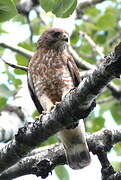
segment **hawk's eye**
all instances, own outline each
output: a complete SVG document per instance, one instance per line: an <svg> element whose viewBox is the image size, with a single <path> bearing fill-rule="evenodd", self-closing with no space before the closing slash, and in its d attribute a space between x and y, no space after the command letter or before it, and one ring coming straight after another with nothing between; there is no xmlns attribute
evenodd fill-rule
<svg viewBox="0 0 121 180"><path fill-rule="evenodd" d="M54 32L53 36L56 37L60 37L58 36L62 33L58 32Z"/></svg>

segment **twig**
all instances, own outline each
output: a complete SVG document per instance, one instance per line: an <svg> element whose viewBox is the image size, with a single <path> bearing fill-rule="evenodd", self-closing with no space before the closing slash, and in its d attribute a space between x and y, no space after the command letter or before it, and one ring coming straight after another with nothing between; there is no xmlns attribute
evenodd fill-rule
<svg viewBox="0 0 121 180"><path fill-rule="evenodd" d="M113 44L117 42L117 41L121 39L121 31L120 31L115 35L117 36L115 36L108 41L109 46L113 46Z"/></svg>
<svg viewBox="0 0 121 180"><path fill-rule="evenodd" d="M84 32L80 32L80 35L86 39L91 46L93 50L94 51L98 53L103 60L104 56L104 55L102 51L102 48L97 45L92 39L91 37Z"/></svg>
<svg viewBox="0 0 121 180"><path fill-rule="evenodd" d="M23 66L19 65L16 65L8 62L0 56L0 57L4 63L12 67L12 68L16 68L27 72L28 71L28 67Z"/></svg>
<svg viewBox="0 0 121 180"><path fill-rule="evenodd" d="M96 4L100 3L107 0L86 0L81 2L80 3L78 7L78 8L82 8L81 9L87 8Z"/></svg>
<svg viewBox="0 0 121 180"><path fill-rule="evenodd" d="M16 46L14 45L13 47L13 45L1 42L0 45L1 47L10 49L11 50L22 55L23 56L29 59L33 56L33 52L32 52L21 47Z"/></svg>
<svg viewBox="0 0 121 180"><path fill-rule="evenodd" d="M110 96L112 97L109 97L97 100L96 102L97 104L101 104L106 102L114 100L114 97Z"/></svg>
<svg viewBox="0 0 121 180"><path fill-rule="evenodd" d="M76 9L77 18L81 18L82 15L84 10L87 8L88 8L95 5L103 2L107 0L86 0L81 2L80 2L77 8Z"/></svg>
<svg viewBox="0 0 121 180"><path fill-rule="evenodd" d="M68 49L70 53L74 59L78 67L84 70L87 70L92 69L92 71L95 67L96 66L92 65L89 63L83 60L76 52L70 45Z"/></svg>
<svg viewBox="0 0 121 180"><path fill-rule="evenodd" d="M87 33L81 32L81 35L85 37L85 38L89 43L92 47L94 51L95 51L100 55L103 60L104 56L104 55L102 51L101 50L102 48L97 45L96 44L91 38L91 37L86 34ZM112 82L110 82L107 86L110 91L111 91L113 96L119 101L121 101L121 92L120 88L119 88ZM92 72L90 71L87 72L88 76L90 76L88 75Z"/></svg>
<svg viewBox="0 0 121 180"><path fill-rule="evenodd" d="M116 85L112 82L110 82L107 86L110 90L111 91L113 96L119 101L121 101L121 88Z"/></svg>

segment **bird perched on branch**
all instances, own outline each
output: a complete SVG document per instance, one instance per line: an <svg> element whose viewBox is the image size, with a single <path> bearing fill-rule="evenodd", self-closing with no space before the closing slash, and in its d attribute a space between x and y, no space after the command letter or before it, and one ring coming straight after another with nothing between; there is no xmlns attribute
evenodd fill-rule
<svg viewBox="0 0 121 180"><path fill-rule="evenodd" d="M41 114L42 109L47 112L50 112L55 103L61 101L64 97L72 88L77 87L80 82L80 78L78 69L72 57L69 53L67 49L68 45L68 40L69 36L67 32L62 29L58 28L51 28L46 30L39 39L37 45L37 51L31 59L29 63L28 70L28 86L30 90L31 95L36 107ZM71 127L63 130L58 133L60 139L63 144L69 166L74 169L78 169L82 168L86 166L90 163L90 156L85 136L85 129L83 120L81 119L79 123L76 127Z"/></svg>

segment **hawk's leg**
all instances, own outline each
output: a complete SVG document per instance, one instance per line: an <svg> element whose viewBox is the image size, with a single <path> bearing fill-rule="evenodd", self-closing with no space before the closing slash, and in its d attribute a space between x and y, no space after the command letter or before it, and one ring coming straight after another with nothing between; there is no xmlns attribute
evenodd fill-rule
<svg viewBox="0 0 121 180"><path fill-rule="evenodd" d="M39 101L40 101L42 106L44 110L44 114L49 113L54 105L49 97L45 94L44 93L41 97L40 95Z"/></svg>
<svg viewBox="0 0 121 180"><path fill-rule="evenodd" d="M41 114L37 117L35 118L41 119L42 116L50 112L52 108L54 105L49 97L45 94L44 93L41 97L40 95L39 101L40 101L42 106L44 110L43 112L42 110L42 114Z"/></svg>

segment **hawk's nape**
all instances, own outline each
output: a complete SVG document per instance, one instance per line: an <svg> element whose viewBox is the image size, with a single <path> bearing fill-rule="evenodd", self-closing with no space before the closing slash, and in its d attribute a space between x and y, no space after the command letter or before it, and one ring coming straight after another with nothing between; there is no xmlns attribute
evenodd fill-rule
<svg viewBox="0 0 121 180"><path fill-rule="evenodd" d="M31 59L29 63L28 70L28 86L30 90L32 98L39 112L43 109L48 112L50 111L55 103L61 101L66 94L73 88L77 86L80 82L80 78L78 69L72 57L69 53L67 49L68 33L62 29L58 28L50 28L44 32L38 41L37 47L37 51ZM85 129L83 120L80 120L79 124L75 127L70 127L70 129L65 129L59 132L57 132L64 146L65 151L68 163L70 167L74 169L78 169L82 168L86 166L90 163L90 156L85 136Z"/></svg>

